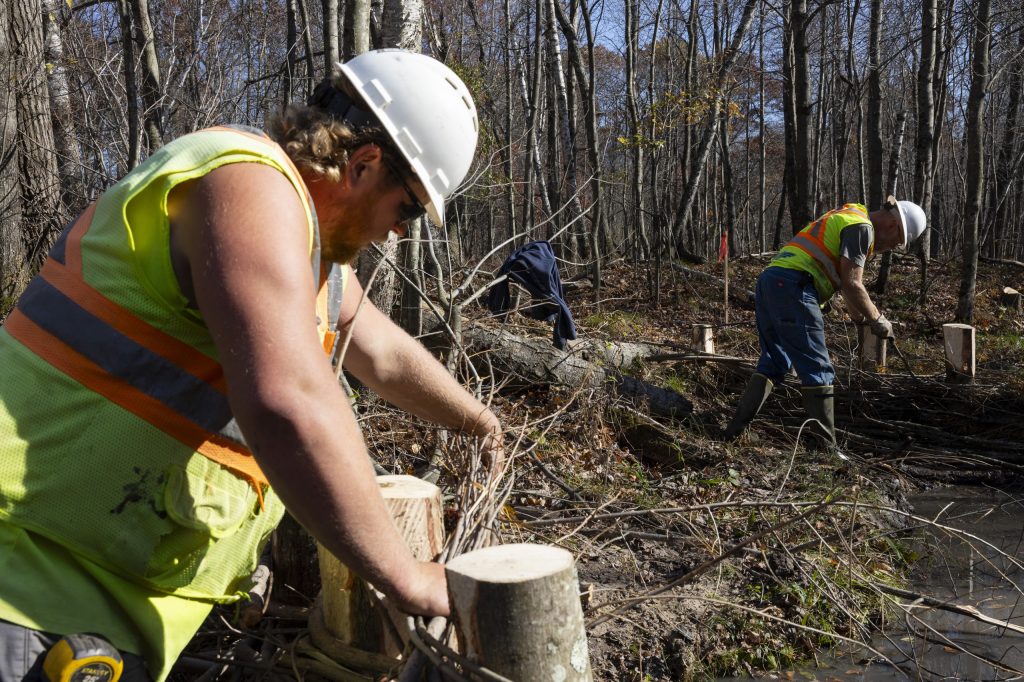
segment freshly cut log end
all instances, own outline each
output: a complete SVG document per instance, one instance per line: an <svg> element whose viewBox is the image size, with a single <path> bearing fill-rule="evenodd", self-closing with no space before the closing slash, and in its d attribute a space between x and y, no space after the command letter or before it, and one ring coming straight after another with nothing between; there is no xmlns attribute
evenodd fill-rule
<svg viewBox="0 0 1024 682"><path fill-rule="evenodd" d="M714 335L712 326L705 324L695 324L692 328L692 346L697 351L705 353L714 353Z"/></svg>
<svg viewBox="0 0 1024 682"><path fill-rule="evenodd" d="M355 575L343 563L320 545L318 550L322 583L322 614L325 630L341 644L357 649L397 657L405 643L394 641L383 619L389 617L376 607L370 593L373 588ZM434 559L442 550L444 538L441 490L435 485L412 476L400 475L377 476L380 492L398 530L415 558L425 561Z"/></svg>
<svg viewBox="0 0 1024 682"><path fill-rule="evenodd" d="M521 543L517 544L500 545L460 555L445 565L449 573L455 572L469 579L481 582L504 583L518 583L543 579L555 574L575 568L572 554L563 549L546 545Z"/></svg>
<svg viewBox="0 0 1024 682"><path fill-rule="evenodd" d="M382 497L386 500L416 500L431 499L439 495L440 491L436 485L415 477L407 475L387 475L376 477Z"/></svg>
<svg viewBox="0 0 1024 682"><path fill-rule="evenodd" d="M1009 286L1004 287L999 297L999 303L1003 306L1016 311L1021 311L1022 307L1022 300L1021 293L1017 290Z"/></svg>
<svg viewBox="0 0 1024 682"><path fill-rule="evenodd" d="M973 381L976 370L976 335L975 328L970 325L957 323L943 324L943 333L947 378L956 382L968 382Z"/></svg>
<svg viewBox="0 0 1024 682"><path fill-rule="evenodd" d="M460 641L467 656L490 670L514 680L556 680L562 682L576 682L592 680L578 581L572 554L557 547L528 544L514 544L491 547L459 556L446 565L453 620Z"/></svg>
<svg viewBox="0 0 1024 682"><path fill-rule="evenodd" d="M868 325L858 325L859 360L861 368L868 371L876 371L885 368L887 363L887 338L876 336Z"/></svg>

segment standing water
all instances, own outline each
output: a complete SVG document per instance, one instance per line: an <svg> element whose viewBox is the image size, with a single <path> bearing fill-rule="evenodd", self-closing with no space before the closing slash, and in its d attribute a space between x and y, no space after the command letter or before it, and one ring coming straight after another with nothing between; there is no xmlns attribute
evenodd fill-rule
<svg viewBox="0 0 1024 682"><path fill-rule="evenodd" d="M868 650L819 656L820 667L772 673L761 680L799 680L885 682L892 680L966 680L975 682L1024 679L1024 665L1024 495L987 488L959 486L931 491L913 498L914 514L966 533L954 536L934 526L927 529L919 550L920 557L909 576L909 590L952 605L973 609L997 621L1008 622L1019 630L982 622L978 618L920 604L907 609L912 614L899 623L889 623L884 634L875 637L871 646L897 666L899 670ZM906 606L914 600L899 600Z"/></svg>

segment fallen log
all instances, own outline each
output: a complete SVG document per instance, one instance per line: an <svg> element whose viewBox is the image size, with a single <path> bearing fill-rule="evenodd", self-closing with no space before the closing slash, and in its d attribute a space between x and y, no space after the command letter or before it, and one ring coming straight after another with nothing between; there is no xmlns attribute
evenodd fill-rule
<svg viewBox="0 0 1024 682"><path fill-rule="evenodd" d="M720 287L724 287L725 283L724 279L713 275L679 265L678 263L672 263L672 267L686 276L712 283ZM732 286L729 290L729 299L748 309L754 308L755 296L753 291Z"/></svg>
<svg viewBox="0 0 1024 682"><path fill-rule="evenodd" d="M993 264L1011 266L1024 269L1024 263L1018 260L993 258L983 256L979 256L980 261Z"/></svg>
<svg viewBox="0 0 1024 682"><path fill-rule="evenodd" d="M612 391L615 395L633 400L647 406L651 414L670 417L680 417L692 413L693 405L688 399L677 393L621 373L618 368L627 366L638 356L630 353L612 353L610 365L602 353L601 364L589 361L575 351L565 352L554 348L548 339L521 337L505 331L476 327L464 331L464 340L468 350L474 353L488 352L491 365L509 380L513 387L526 387L538 384L552 384L575 388L586 388L604 391ZM629 363L624 363L627 357L632 358Z"/></svg>

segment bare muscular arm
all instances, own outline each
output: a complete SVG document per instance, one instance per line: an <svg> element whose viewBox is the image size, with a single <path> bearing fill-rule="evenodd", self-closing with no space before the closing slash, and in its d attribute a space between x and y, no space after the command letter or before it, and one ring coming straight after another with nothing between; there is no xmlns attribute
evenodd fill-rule
<svg viewBox="0 0 1024 682"><path fill-rule="evenodd" d="M309 260L306 221L297 195L281 172L261 164L236 164L222 167L172 194L172 252L187 261L196 300L216 344L227 379L231 407L262 469L289 510L330 551L411 613L446 614L449 608L442 566L416 561L404 545L382 501L359 428L324 355L315 329L313 283Z"/></svg>

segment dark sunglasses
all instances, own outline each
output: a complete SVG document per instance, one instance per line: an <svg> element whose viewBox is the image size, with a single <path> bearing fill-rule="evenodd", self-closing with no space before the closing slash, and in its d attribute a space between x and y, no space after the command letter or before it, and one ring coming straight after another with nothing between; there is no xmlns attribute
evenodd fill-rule
<svg viewBox="0 0 1024 682"><path fill-rule="evenodd" d="M399 213L400 222L407 223L422 218L426 213L426 209L406 181L404 177L392 163L384 157L382 157L383 162L392 174L400 183L404 189L410 202L404 203L400 206Z"/></svg>

